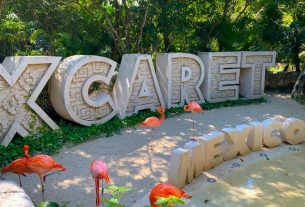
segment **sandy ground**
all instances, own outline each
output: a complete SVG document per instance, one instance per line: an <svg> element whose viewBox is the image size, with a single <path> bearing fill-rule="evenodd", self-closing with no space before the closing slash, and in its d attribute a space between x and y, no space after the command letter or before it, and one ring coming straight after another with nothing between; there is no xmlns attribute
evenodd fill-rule
<svg viewBox="0 0 305 207"><path fill-rule="evenodd" d="M161 181L166 181L167 177L167 166L171 150L184 144L189 141L192 133L192 117L196 122L196 133L198 135L226 127L233 127L238 124L243 124L254 120L261 121L268 118L277 117L296 117L305 120L305 107L290 99L288 95L273 94L267 96L270 102L257 105L244 106L209 110L202 114L185 114L178 117L170 118L165 120L162 126L157 129L153 140L148 129L137 128L129 128L123 131L121 135L116 135L109 138L100 138L71 148L65 149L60 153L54 156L54 159L67 167L67 172L50 176L47 181L46 186L46 198L61 203L67 202L72 207L88 207L95 206L95 192L93 179L90 177L89 168L90 162L95 159L102 159L107 163L112 183L116 185L132 187L133 191L128 193L122 201L126 206L130 206L147 194L154 185ZM41 200L40 186L38 177L34 175L30 175L23 179L24 188L31 198L36 202ZM10 174L5 177L18 182L17 176ZM150 149L152 145L153 150Z"/></svg>
<svg viewBox="0 0 305 207"><path fill-rule="evenodd" d="M246 156L236 158L225 162L200 176L183 189L194 197L186 203L185 207L255 207L259 206L278 207L286 206L295 207L304 207L305 199L305 143L297 145L282 144L280 147L264 149L260 151L252 153ZM212 183L209 179L215 179ZM144 205L138 205L142 207Z"/></svg>

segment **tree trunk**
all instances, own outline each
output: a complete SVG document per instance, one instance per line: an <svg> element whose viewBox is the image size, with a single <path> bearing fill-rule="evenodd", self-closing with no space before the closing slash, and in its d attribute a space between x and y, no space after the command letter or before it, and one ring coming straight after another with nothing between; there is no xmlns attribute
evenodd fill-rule
<svg viewBox="0 0 305 207"><path fill-rule="evenodd" d="M295 43L297 44L293 47L293 62L296 68L296 71L299 72L300 72L300 65L301 61L299 57L299 54L301 50L300 49L301 45L299 43Z"/></svg>
<svg viewBox="0 0 305 207"><path fill-rule="evenodd" d="M292 98L297 99L301 99L299 98L305 99L305 67L302 72L299 76L298 79L295 84L292 91L291 96L292 94Z"/></svg>
<svg viewBox="0 0 305 207"><path fill-rule="evenodd" d="M224 11L223 15L223 19L226 19L229 11L230 5L231 0L226 0L225 3Z"/></svg>
<svg viewBox="0 0 305 207"><path fill-rule="evenodd" d="M229 14L231 0L226 0L225 3L224 8L223 15L221 19L220 26L222 22L225 23L228 21L228 12ZM222 40L218 38L219 46L218 50L220 51L224 51L225 50L225 46L222 44Z"/></svg>
<svg viewBox="0 0 305 207"><path fill-rule="evenodd" d="M299 53L301 52L301 41L299 37L299 33L297 28L295 28L294 31L294 37L295 41L292 47L292 60L296 68L296 71L299 72L300 72L300 65L301 61L299 57Z"/></svg>
<svg viewBox="0 0 305 207"><path fill-rule="evenodd" d="M170 46L170 41L169 36L167 32L164 32L163 34L164 38L164 42L165 52L170 52L171 51Z"/></svg>

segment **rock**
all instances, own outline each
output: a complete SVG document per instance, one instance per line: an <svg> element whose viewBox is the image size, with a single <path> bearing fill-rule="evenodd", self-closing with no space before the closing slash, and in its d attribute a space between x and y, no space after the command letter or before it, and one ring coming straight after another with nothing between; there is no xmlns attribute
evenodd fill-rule
<svg viewBox="0 0 305 207"><path fill-rule="evenodd" d="M287 91L291 91L294 84L296 83L297 79L299 73L295 71L285 72L286 71L277 73L266 72L265 83L266 83L265 86L271 89L287 89Z"/></svg>
<svg viewBox="0 0 305 207"><path fill-rule="evenodd" d="M14 182L0 179L0 207L35 207L33 203L30 198L20 186L15 183Z"/></svg>

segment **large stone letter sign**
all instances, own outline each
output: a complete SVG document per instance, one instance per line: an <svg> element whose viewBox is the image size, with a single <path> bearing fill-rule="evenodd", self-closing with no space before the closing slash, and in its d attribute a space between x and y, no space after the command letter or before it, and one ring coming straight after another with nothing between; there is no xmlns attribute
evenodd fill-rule
<svg viewBox="0 0 305 207"><path fill-rule="evenodd" d="M87 126L94 124L98 124L106 122L117 114L117 110L114 102L109 94L109 87L104 88L103 91L98 91L97 94L89 94L89 86L95 82L100 82L107 86L108 86L114 73L117 63L107 58L95 56L72 56L63 60L56 71L51 80L50 95L52 104L56 112L64 118L77 123Z"/></svg>
<svg viewBox="0 0 305 207"><path fill-rule="evenodd" d="M236 126L235 128L225 128L221 130L223 132L215 131L201 136L197 141L193 141L185 144L184 148L177 148L172 151L169 165L168 178L168 182L180 188L183 188L185 184L191 182L194 178L198 177L201 173L215 167L224 161L234 159L238 154L245 155L252 151L256 151L262 149L262 145L269 147L275 147L279 145L284 141L290 144L299 144L305 141L305 124L303 120L293 118L289 118L282 122L272 119L268 119L262 122L253 122L248 125L245 124ZM276 130L280 130L280 137L274 137L272 133Z"/></svg>
<svg viewBox="0 0 305 207"><path fill-rule="evenodd" d="M160 106L164 106L164 102L162 96L151 57L150 55L131 54L127 54L123 56L123 58L120 67L120 72L117 78L114 88L113 93L117 106L119 110L119 114L120 118L136 113L140 110L147 109L155 110L156 107Z"/></svg>
<svg viewBox="0 0 305 207"><path fill-rule="evenodd" d="M168 108L174 106L178 105L182 106L186 103L184 102L195 101L199 103L205 102L203 96L200 90L200 85L202 84L204 77L204 66L201 60L196 56L192 54L182 53L165 53L163 54L157 54L156 63L157 61L157 75L160 83L162 94Z"/></svg>
<svg viewBox="0 0 305 207"><path fill-rule="evenodd" d="M275 65L275 61L276 55L275 51L270 51L272 52L242 52L242 56L240 76L240 95L245 96L243 97L251 99L260 97L264 95L265 78L265 73L266 67Z"/></svg>
<svg viewBox="0 0 305 207"><path fill-rule="evenodd" d="M238 52L208 52L206 53L199 53L199 56L203 61L205 65L206 77L202 86L201 89L204 95L205 99L211 102L219 102L227 100L237 100L239 95L239 85L240 71L239 66L240 68L241 54Z"/></svg>
<svg viewBox="0 0 305 207"><path fill-rule="evenodd" d="M275 51L268 52L262 51L264 52L202 52L198 54L204 63L206 72L206 77L201 87L203 93L206 100L210 102L219 102L227 100L238 100L239 95L250 99L262 97L264 93L265 75L266 67L273 66L275 65L275 61L276 55Z"/></svg>
<svg viewBox="0 0 305 207"><path fill-rule="evenodd" d="M111 83L117 63L109 58L94 56L77 55L66 58L59 64L61 57L47 57L43 56L23 57L7 57L0 66L0 144L7 146L11 141L16 133L24 137L31 133L35 133L45 123L52 129L59 128L56 124L35 102L50 78L49 93L51 102L56 112L65 119L87 126L104 123L118 114L120 119L146 109L154 110L158 106L165 106L169 108L175 106L183 106L186 102L193 101L203 103L206 99L210 102L215 102L238 99L239 95L249 99L264 96L264 83L266 67L275 65L276 51L263 51L261 52L202 52L198 56L186 53L159 53L156 57L156 71L151 55L135 54L127 54L123 55L118 74L112 90ZM229 159L237 153L243 154L243 150L248 151L247 145L252 150L259 150L262 144L273 146L281 143L270 134L273 130L259 124L249 131L245 131L245 136L233 135L241 132L237 129L226 132L226 137L231 137L228 143L235 146L230 153L222 155ZM286 142L291 143L298 143L302 138L304 131L295 131L303 122L291 120L285 125L287 133L282 132ZM97 91L92 90L97 83L101 84ZM190 173L195 169L192 162L189 168ZM248 135L247 143L239 140ZM264 134L261 140L256 139ZM193 158L194 152L189 155Z"/></svg>
<svg viewBox="0 0 305 207"><path fill-rule="evenodd" d="M45 123L53 129L59 128L51 119L35 102L44 87L52 74L61 58L59 57L44 57L6 57L1 66L0 63L0 140L2 145L7 146L11 141L17 132L22 136L27 136L31 131L31 133L35 132Z"/></svg>

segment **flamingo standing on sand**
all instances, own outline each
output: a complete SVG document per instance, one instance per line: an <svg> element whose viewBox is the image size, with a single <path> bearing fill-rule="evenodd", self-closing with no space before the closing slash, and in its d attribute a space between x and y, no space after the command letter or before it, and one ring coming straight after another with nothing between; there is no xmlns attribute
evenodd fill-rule
<svg viewBox="0 0 305 207"><path fill-rule="evenodd" d="M102 197L103 199L104 189L103 182L104 178L106 182L108 184L110 184L110 179L108 174L108 170L106 165L103 161L99 160L96 160L92 162L90 168L90 172L92 177L95 181L96 193L96 207L99 207L100 205L100 201L99 190L100 180L102 180Z"/></svg>
<svg viewBox="0 0 305 207"><path fill-rule="evenodd" d="M184 111L186 112L199 113L204 112L204 111L200 105L194 101L192 101L190 102L184 106ZM193 120L193 136L192 140L195 140L195 134L194 136L195 131L194 127L195 123L194 122L194 117Z"/></svg>
<svg viewBox="0 0 305 207"><path fill-rule="evenodd" d="M149 196L150 203L152 207L158 207L160 206L155 204L158 199L158 197L161 197L166 198L171 196L175 196L179 198L185 197L184 198L188 199L193 198L189 195L188 195L183 191L170 184L165 184L159 183L161 184L158 184L154 187L153 188L150 193Z"/></svg>
<svg viewBox="0 0 305 207"><path fill-rule="evenodd" d="M21 179L21 175L24 176L26 176L26 173L32 173L28 170L27 165L27 161L26 157L24 157L13 161L9 164L6 166L2 168L2 174L4 174L8 172L11 172L18 175L19 177L19 182L21 188L22 186Z"/></svg>
<svg viewBox="0 0 305 207"><path fill-rule="evenodd" d="M28 154L29 147L26 144L24 147L24 153L25 151L27 169L29 173L34 173L38 175L39 176L42 188L42 192L43 202L44 200L44 183L46 179L46 177L55 173L66 170L65 167L54 161L53 158L47 155L43 155L43 154L32 157ZM46 175L46 173L50 172L52 171L56 171L51 173Z"/></svg>
<svg viewBox="0 0 305 207"><path fill-rule="evenodd" d="M139 126L143 127L147 127L151 129L152 130L151 132L153 133L155 127L156 127L160 126L163 122L165 118L164 111L165 113L165 111L164 107L160 106L159 107L158 106L156 110L161 116L161 118L155 117L150 117L146 118L143 122L139 123Z"/></svg>

